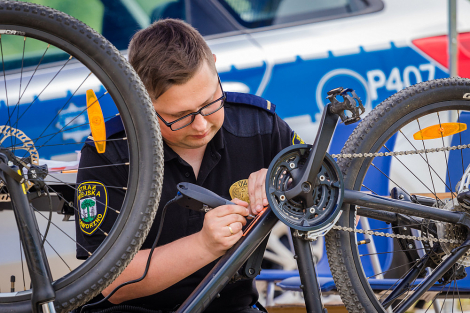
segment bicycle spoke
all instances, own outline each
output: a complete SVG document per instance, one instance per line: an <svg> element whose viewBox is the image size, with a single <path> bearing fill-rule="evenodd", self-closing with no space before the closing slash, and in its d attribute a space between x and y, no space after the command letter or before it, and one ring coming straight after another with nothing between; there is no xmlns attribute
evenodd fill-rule
<svg viewBox="0 0 470 313"><path fill-rule="evenodd" d="M127 187L123 186L115 186L103 185L108 189L116 189L127 190ZM58 183L55 181L45 181L47 180L43 181L47 184L47 183L57 185L61 185L68 186L68 184L64 183Z"/></svg>
<svg viewBox="0 0 470 313"><path fill-rule="evenodd" d="M40 60L35 69L28 82L28 83L22 93L20 98L19 98L17 103L19 104L27 89L29 85L37 71L45 56L50 46L51 45L47 45L47 46ZM9 115L9 119L11 118ZM13 110L12 115L14 112Z"/></svg>
<svg viewBox="0 0 470 313"><path fill-rule="evenodd" d="M25 110L18 118L16 122L15 121L15 125L26 113L36 101L52 82L59 74L72 58L72 56L70 56L68 60L65 63L53 77L47 84L34 99Z"/></svg>
<svg viewBox="0 0 470 313"><path fill-rule="evenodd" d="M424 250L426 248L418 248L416 249L412 249L398 250L386 252L380 252L369 254L360 254L359 256L361 257L373 255L387 254L391 254L397 252L414 251Z"/></svg>
<svg viewBox="0 0 470 313"><path fill-rule="evenodd" d="M65 143L46 145L41 146L43 147L52 147L56 146L73 145L82 145L86 143L88 141L81 141L77 142L69 143ZM120 141L127 140L127 138L125 136L124 138L110 139L95 141L93 142L107 142ZM9 150L13 150L15 149L11 149L11 147L6 148Z"/></svg>
<svg viewBox="0 0 470 313"><path fill-rule="evenodd" d="M67 267L71 273L72 269L71 268L67 263L57 251L49 242L46 238L45 240L45 236L42 236L44 241L49 245L49 246L57 255Z"/></svg>
<svg viewBox="0 0 470 313"><path fill-rule="evenodd" d="M391 286L380 296L379 301L381 301L382 300L384 296L388 296L387 293L392 290L395 286L399 284L400 280L407 276L413 269L417 267L418 263L418 262L414 261L416 262L412 262L410 263L414 263L402 276L398 278L396 282Z"/></svg>
<svg viewBox="0 0 470 313"><path fill-rule="evenodd" d="M81 87L92 74L91 71L87 76L80 84L77 88L65 103L59 110L58 112L52 119L49 123L44 129L39 136L42 136L44 133L49 127L53 122L60 114L65 107L71 100L75 95Z"/></svg>
<svg viewBox="0 0 470 313"><path fill-rule="evenodd" d="M421 273L425 268L423 268L425 267L421 268L418 274L410 285L406 294L404 298L399 302L395 308L400 307L400 305L406 301L408 296L409 294L410 296L410 292L413 287L414 284ZM422 283L421 281L413 290L414 291L416 291Z"/></svg>
<svg viewBox="0 0 470 313"><path fill-rule="evenodd" d="M35 138L31 138L31 141L36 142L40 139L56 135L57 134L72 130L78 128L91 124L88 122L86 123L81 124L68 128L66 128L62 130L57 133L49 134L39 137ZM114 117L119 116L119 113L108 117L104 119L106 121ZM43 145L43 147L48 147L53 146L55 145ZM109 139L110 141L115 140L121 140L119 139ZM69 144L76 144L74 143L65 143L62 145ZM123 140L127 140L127 137L125 137L121 139ZM22 143L21 145L17 145L16 147L22 146ZM79 143L85 143L85 141L83 141ZM10 147L9 147L7 148L12 148Z"/></svg>
<svg viewBox="0 0 470 313"><path fill-rule="evenodd" d="M18 99L22 98L21 97L21 91L23 75L24 57L25 53L26 43L26 37L24 37L23 44L22 58L20 74L20 81L19 88ZM13 110L17 110L17 120L19 116L19 101L18 101L15 106L15 109ZM16 145L17 139L15 135L14 145ZM14 154L14 151L13 152Z"/></svg>
<svg viewBox="0 0 470 313"><path fill-rule="evenodd" d="M415 264L416 262L417 261L413 261L411 262L410 262L394 267L380 273L372 275L373 276L369 276L366 278L370 279L368 278L373 278L377 276L382 275L396 269L401 268L405 266L407 266L411 264Z"/></svg>
<svg viewBox="0 0 470 313"><path fill-rule="evenodd" d="M460 150L461 157L462 173L462 177L464 174L465 170L464 163L463 150ZM460 110L457 110L457 120L459 124L461 123L460 120ZM462 135L460 131L459 134L459 144L462 145Z"/></svg>
<svg viewBox="0 0 470 313"><path fill-rule="evenodd" d="M114 209L109 206L106 206L106 203L104 203L100 201L96 200L96 202L104 205L108 208L115 212L115 213L120 214L120 211ZM48 185L47 188L51 189L54 193L56 193L59 197L65 201L68 201L59 194L61 193L56 192L53 188ZM65 184L71 188L72 188L76 191L77 189L65 183L63 184ZM74 209L75 209L75 211L79 212L78 208L76 208L73 206L71 207ZM101 230L103 234L108 235L107 233Z"/></svg>
<svg viewBox="0 0 470 313"><path fill-rule="evenodd" d="M4 81L4 85L6 101L7 113L9 117L7 124L9 124L10 120L10 112L8 98L8 94L6 77L4 60L3 51L2 36L0 33L0 51L2 62L2 68Z"/></svg>
<svg viewBox="0 0 470 313"><path fill-rule="evenodd" d="M430 189L422 180L418 178L416 174L412 171L396 156L393 157L408 170L417 180L437 198L437 194ZM451 190L451 194L453 193L451 188L448 187L444 180L438 175L437 176L445 185L447 187ZM389 152L393 152L385 145L384 146ZM434 169L433 170L435 173Z"/></svg>
<svg viewBox="0 0 470 313"><path fill-rule="evenodd" d="M413 144L407 136L401 130L399 131L402 135L413 148L416 152L418 152L418 150ZM445 182L432 166L430 168L434 173L441 181L442 182L448 187ZM423 157L421 153L417 153L425 163L430 166L429 162ZM451 192L453 192L452 189ZM432 191L431 193L433 193ZM462 150L461 151L462 153Z"/></svg>
<svg viewBox="0 0 470 313"><path fill-rule="evenodd" d="M84 247L79 243L76 241L71 237L64 231L53 222L51 220L51 224L54 226L65 235L70 239L77 245L79 246L91 256L93 254L90 252ZM33 210L41 215L44 219L48 220L48 218L43 215L40 211L33 207Z"/></svg>
<svg viewBox="0 0 470 313"><path fill-rule="evenodd" d="M51 140L58 134L67 126L69 125L85 112L86 110L94 104L99 102L100 99L107 94L108 94L107 90L106 92L89 105L70 121L56 133L52 134L52 137L47 140L44 144L38 147L36 147L36 151L39 151L45 144ZM24 159L24 156L23 157Z"/></svg>
<svg viewBox="0 0 470 313"><path fill-rule="evenodd" d="M433 194L437 194L436 193L435 187L433 179L431 172L431 166L430 166L427 152L425 152L426 160L427 166L428 164L429 173L430 177L434 192L433 193ZM420 119L417 119L418 127L419 125L419 130L422 131L421 126L419 120ZM426 149L426 147L424 143L424 140L421 140L423 145L424 149ZM440 201L436 195L436 202L438 202Z"/></svg>
<svg viewBox="0 0 470 313"><path fill-rule="evenodd" d="M454 199L453 192L452 183L450 177L450 172L448 164L447 156L445 152L444 153L445 161L447 170L447 174L449 179L450 188L449 189L451 193L452 200ZM442 125L441 120L439 114L439 112L436 112L437 116L438 116L439 124L440 128L442 128ZM442 145L445 149L445 145L444 138L441 131L441 135Z"/></svg>

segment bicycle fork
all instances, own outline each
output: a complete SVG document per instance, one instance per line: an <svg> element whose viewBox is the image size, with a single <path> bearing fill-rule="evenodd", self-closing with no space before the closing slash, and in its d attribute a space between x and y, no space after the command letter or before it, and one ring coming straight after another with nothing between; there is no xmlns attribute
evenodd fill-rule
<svg viewBox="0 0 470 313"><path fill-rule="evenodd" d="M4 180L9 192L12 206L19 231L20 237L32 283L32 293L31 298L32 312L37 313L41 311L37 310L41 307L43 313L56 313L53 303L55 297L55 293L52 284L52 279L44 248L39 234L37 221L33 210L29 203L27 196L27 191L23 175L17 166L9 166L7 155L0 153L0 180Z"/></svg>

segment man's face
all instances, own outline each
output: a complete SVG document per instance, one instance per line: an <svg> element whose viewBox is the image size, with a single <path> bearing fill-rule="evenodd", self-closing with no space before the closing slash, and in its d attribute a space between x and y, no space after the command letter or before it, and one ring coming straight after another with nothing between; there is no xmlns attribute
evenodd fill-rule
<svg viewBox="0 0 470 313"><path fill-rule="evenodd" d="M193 77L186 84L172 86L156 100L153 101L154 108L166 122L172 122L185 115L190 113L195 112L205 105L221 97L222 91L219 85L217 75L205 61ZM162 136L166 143L175 150L186 149L195 149L203 147L213 138L222 125L224 120L224 108L208 116L197 115L191 124L177 131L173 131L168 127L159 119Z"/></svg>

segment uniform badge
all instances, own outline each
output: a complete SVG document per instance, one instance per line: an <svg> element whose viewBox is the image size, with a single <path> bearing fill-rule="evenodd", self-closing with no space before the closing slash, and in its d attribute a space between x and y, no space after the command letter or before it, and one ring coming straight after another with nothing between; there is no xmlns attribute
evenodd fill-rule
<svg viewBox="0 0 470 313"><path fill-rule="evenodd" d="M79 213L79 225L82 232L87 235L92 235L99 227L102 223L106 215L108 199L106 187L102 183L95 181L86 181L79 184L77 191L77 206Z"/></svg>
<svg viewBox="0 0 470 313"><path fill-rule="evenodd" d="M305 144L305 143L296 132L292 132L292 145L299 144Z"/></svg>
<svg viewBox="0 0 470 313"><path fill-rule="evenodd" d="M237 198L248 203L250 202L249 199L248 187L248 183L247 179L243 179L243 180L238 181L233 184L232 185L229 190L230 195L232 199Z"/></svg>

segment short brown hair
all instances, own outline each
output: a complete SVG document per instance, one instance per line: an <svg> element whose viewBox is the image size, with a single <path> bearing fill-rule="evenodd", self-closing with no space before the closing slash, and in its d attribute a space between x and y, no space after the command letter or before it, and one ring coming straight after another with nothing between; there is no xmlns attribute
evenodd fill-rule
<svg viewBox="0 0 470 313"><path fill-rule="evenodd" d="M211 51L203 38L198 31L184 21L173 19L164 19L153 23L148 27L136 33L131 40L128 53L129 61L143 82L152 99L156 99L173 85L178 85L183 84L190 80L203 63L204 59L215 72L215 63Z"/></svg>

